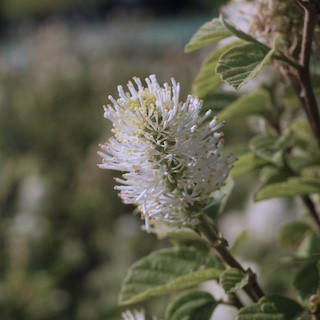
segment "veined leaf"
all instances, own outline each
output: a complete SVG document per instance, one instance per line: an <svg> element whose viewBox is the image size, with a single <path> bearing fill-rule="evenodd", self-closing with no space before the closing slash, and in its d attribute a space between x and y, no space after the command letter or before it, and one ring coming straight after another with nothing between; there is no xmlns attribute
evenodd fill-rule
<svg viewBox="0 0 320 320"><path fill-rule="evenodd" d="M119 299L119 305L126 305L136 303L156 296L163 295L170 292L191 287L207 280L218 279L222 271L220 263L212 256L198 251L186 248L174 248L156 251L132 265L129 269L127 275L122 284Z"/></svg>
<svg viewBox="0 0 320 320"><path fill-rule="evenodd" d="M165 314L165 320L209 320L213 311L218 304L212 296L212 295L207 292L196 290L190 290L179 295L169 304Z"/></svg>
<svg viewBox="0 0 320 320"><path fill-rule="evenodd" d="M231 104L222 110L218 115L220 120L228 120L234 118L253 115L260 115L270 120L272 120L274 112L272 106L270 95L265 89L259 89L255 91L245 94L236 100Z"/></svg>
<svg viewBox="0 0 320 320"><path fill-rule="evenodd" d="M255 77L258 73L270 60L275 50L273 49L269 50L265 47L259 44L255 43L248 43L241 46L237 46L230 49L221 56L219 60L217 65L216 72L220 74L222 80L226 82L236 89L239 89L250 80Z"/></svg>
<svg viewBox="0 0 320 320"><path fill-rule="evenodd" d="M279 238L279 243L285 247L292 248L297 248L301 243L310 229L309 225L303 221L292 221L282 227L279 233L278 240Z"/></svg>
<svg viewBox="0 0 320 320"><path fill-rule="evenodd" d="M245 154L240 156L236 162L235 162L234 166L231 171L231 173L232 177L236 177L253 170L262 167L267 164L268 164L268 162L256 156L255 154L251 153L247 153Z"/></svg>
<svg viewBox="0 0 320 320"><path fill-rule="evenodd" d="M213 44L225 38L229 37L233 34L224 27L219 19L215 18L214 19L202 25L199 29L193 36L189 42L185 47L185 52L188 53L201 48L208 45Z"/></svg>
<svg viewBox="0 0 320 320"><path fill-rule="evenodd" d="M249 280L249 274L245 273L238 269L232 268L228 268L230 269L227 269L221 274L220 279L220 283L226 293L232 293L237 291L241 289L246 285L248 284Z"/></svg>
<svg viewBox="0 0 320 320"><path fill-rule="evenodd" d="M216 72L216 66L221 55L228 50L233 47L243 43L242 41L236 41L238 42L233 42L217 49L210 53L207 57L203 63L194 83L193 90L196 96L203 98L209 94L217 87L221 84L220 76Z"/></svg>
<svg viewBox="0 0 320 320"><path fill-rule="evenodd" d="M297 319L304 310L300 304L293 300L285 297L279 296L274 295L274 296L263 297L259 302L245 307L239 310L237 315L236 320L292 320Z"/></svg>
<svg viewBox="0 0 320 320"><path fill-rule="evenodd" d="M276 197L290 197L300 195L316 194L320 194L320 181L316 179L294 178L286 181L287 182L282 182L268 185L264 187L257 192L255 196L255 201L259 201Z"/></svg>

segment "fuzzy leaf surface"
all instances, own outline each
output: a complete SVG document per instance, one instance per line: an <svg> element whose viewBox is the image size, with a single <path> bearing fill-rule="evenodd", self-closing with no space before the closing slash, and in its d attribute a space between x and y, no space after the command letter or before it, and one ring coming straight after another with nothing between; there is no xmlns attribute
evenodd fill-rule
<svg viewBox="0 0 320 320"><path fill-rule="evenodd" d="M202 252L187 248L172 248L155 251L143 258L132 265L129 269L121 287L119 298L119 305L127 305L135 303L157 296L166 294L170 292L191 287L207 280L218 279L222 271L220 263L212 256Z"/></svg>
<svg viewBox="0 0 320 320"><path fill-rule="evenodd" d="M196 96L203 98L209 95L216 88L221 84L221 80L220 75L216 73L216 67L219 59L222 54L231 48L242 43L242 41L238 41L224 46L215 50L209 54L203 63L197 76L194 83L193 90Z"/></svg>
<svg viewBox="0 0 320 320"><path fill-rule="evenodd" d="M211 294L207 292L196 290L189 290L178 295L168 306L165 315L165 320L209 320L213 311L218 304Z"/></svg>
<svg viewBox="0 0 320 320"><path fill-rule="evenodd" d="M232 48L223 54L220 58L217 65L216 72L220 74L222 80L226 82L233 87L238 90L239 89L250 80L256 76L261 70L270 60L274 52L274 48L270 50L263 46L259 44L255 43L248 43L241 46L237 46Z"/></svg>
<svg viewBox="0 0 320 320"><path fill-rule="evenodd" d="M185 52L188 53L206 46L216 43L221 40L226 38L232 36L232 33L223 26L221 22L218 18L214 18L214 19L202 25L199 29L193 36L189 42L185 47Z"/></svg>

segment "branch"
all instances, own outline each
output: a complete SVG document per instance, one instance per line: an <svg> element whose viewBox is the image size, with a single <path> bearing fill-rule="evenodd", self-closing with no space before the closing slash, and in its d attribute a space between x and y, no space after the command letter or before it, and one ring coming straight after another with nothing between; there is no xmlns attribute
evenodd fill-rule
<svg viewBox="0 0 320 320"><path fill-rule="evenodd" d="M295 0L298 5L304 10L304 23L302 39L299 62L300 67L293 72L293 77L295 77L298 84L297 89L299 97L302 103L313 131L317 139L320 148L320 117L317 102L313 90L311 80L309 67L314 31L316 25L318 21L318 14L319 10L316 3L311 3L300 0Z"/></svg>
<svg viewBox="0 0 320 320"><path fill-rule="evenodd" d="M232 255L227 248L228 245L225 239L222 239L217 232L215 227L208 217L203 214L199 216L200 222L197 227L198 231L203 235L209 246L211 246L218 254L224 263L229 266L237 269L243 272L249 274L249 282L244 288L245 291L252 300L256 302L265 295L256 280L256 275L249 269L246 271L242 266Z"/></svg>
<svg viewBox="0 0 320 320"><path fill-rule="evenodd" d="M312 218L315 223L315 225L317 233L320 233L320 219L315 206L312 200L309 196L302 196L302 198L303 202L308 209Z"/></svg>

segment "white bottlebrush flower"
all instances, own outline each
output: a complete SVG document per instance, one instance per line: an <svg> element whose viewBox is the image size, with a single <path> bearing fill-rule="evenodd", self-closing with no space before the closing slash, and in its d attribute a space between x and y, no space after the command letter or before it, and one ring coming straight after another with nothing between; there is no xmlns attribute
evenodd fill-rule
<svg viewBox="0 0 320 320"><path fill-rule="evenodd" d="M128 310L122 313L122 320L145 320L145 314L143 310L136 310L132 311Z"/></svg>
<svg viewBox="0 0 320 320"><path fill-rule="evenodd" d="M166 82L162 88L158 83L155 76L151 76L145 80L148 85L144 88L139 78L134 78L135 85L130 81L128 85L129 92L125 93L122 87L118 86L119 98L115 100L112 96L108 96L112 104L104 107L104 117L112 121L114 136L105 144L101 146L102 152L98 153L104 160L98 167L105 169L111 169L125 172L122 177L115 180L120 184L117 188L124 203L137 205L146 224L149 228L149 221L162 220L167 222L192 223L197 214L212 200L211 193L221 187L229 174L234 158L229 156L221 156L220 152L223 145L222 133L218 132L222 125L217 123L216 117L209 121L211 111L207 111L204 115L199 115L203 104L199 99L190 95L184 103L179 101L180 85L172 79L172 88Z"/></svg>

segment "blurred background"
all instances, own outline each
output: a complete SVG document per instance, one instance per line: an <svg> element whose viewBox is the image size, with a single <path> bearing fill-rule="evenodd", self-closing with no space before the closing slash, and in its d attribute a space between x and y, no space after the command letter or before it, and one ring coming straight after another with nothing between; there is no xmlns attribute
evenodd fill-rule
<svg viewBox="0 0 320 320"><path fill-rule="evenodd" d="M120 284L129 265L155 248L165 247L167 243L141 231L141 220L132 214L133 208L122 204L114 189L114 172L99 170L96 165L100 160L97 155L98 145L110 137L110 123L103 119L102 105L106 103L108 94L116 95L116 85L124 85L134 76L144 77L155 73L160 83L169 81L172 76L182 84L182 99L191 89L193 80L205 55L203 51L185 55L182 49L200 25L217 15L218 8L225 1L187 1L126 0L120 1L96 0L53 1L49 0L1 0L0 5L0 255L0 312L2 320L77 320L120 319L116 305ZM155 314L164 310L163 306L150 303ZM244 187L232 207L239 209ZM236 213L228 223L239 224ZM264 225L256 234L266 231ZM267 252L258 252L264 258Z"/></svg>

